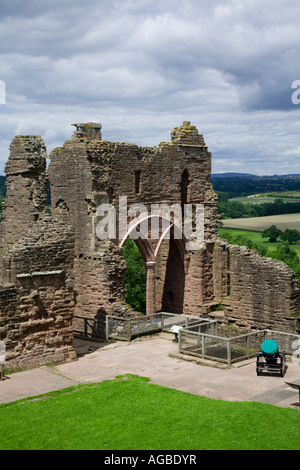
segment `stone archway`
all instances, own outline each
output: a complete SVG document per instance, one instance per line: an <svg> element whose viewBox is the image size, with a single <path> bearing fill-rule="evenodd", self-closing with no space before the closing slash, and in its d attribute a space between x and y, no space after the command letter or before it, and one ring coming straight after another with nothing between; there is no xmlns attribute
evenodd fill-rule
<svg viewBox="0 0 300 470"><path fill-rule="evenodd" d="M118 245L122 249L126 241L134 232L136 236L137 227L148 222L148 232L139 230L139 237L134 237L133 239L140 251L146 268L146 315L151 315L156 312L156 274L155 276L156 262L162 242L168 238L170 239L170 262L167 267L170 273L170 267L175 266L180 267L177 282L181 279L183 284L179 290L183 300L184 292L184 285L186 269L186 247L187 241L181 229L174 219L172 221L161 215L146 215L132 225ZM150 238L151 232L150 227L155 218L160 227L160 232L157 238ZM181 313L179 307L177 302L177 313ZM165 228L160 222L165 222ZM168 281L170 285L170 278L167 276ZM167 284L166 289L169 288ZM174 301L174 293L173 298Z"/></svg>

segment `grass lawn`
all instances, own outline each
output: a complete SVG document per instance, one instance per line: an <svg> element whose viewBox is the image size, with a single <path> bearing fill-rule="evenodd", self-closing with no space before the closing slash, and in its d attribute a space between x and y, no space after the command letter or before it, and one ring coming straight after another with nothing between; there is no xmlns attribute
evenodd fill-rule
<svg viewBox="0 0 300 470"><path fill-rule="evenodd" d="M126 376L96 384L74 387L44 395L39 398L22 400L0 406L0 450L66 450L70 449L103 450L257 450L300 450L300 414L298 410L253 402L229 402L201 397L149 383L148 379L136 376Z"/></svg>

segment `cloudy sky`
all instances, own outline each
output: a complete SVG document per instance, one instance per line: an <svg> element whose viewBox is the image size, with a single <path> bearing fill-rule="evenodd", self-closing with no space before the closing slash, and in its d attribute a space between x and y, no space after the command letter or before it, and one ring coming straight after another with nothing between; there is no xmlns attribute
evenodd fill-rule
<svg viewBox="0 0 300 470"><path fill-rule="evenodd" d="M300 0L84 0L0 0L0 99L6 86L5 104L0 105L0 174L4 174L4 166L9 154L9 144L14 136L20 134L36 134L42 136L49 152L72 136L74 122L101 122L103 140L132 142L147 146L156 146L162 141L170 141L170 131L186 119L198 128L212 153L212 168L214 173L231 171L261 174L279 174L300 173L300 105L292 102L293 82L300 79Z"/></svg>

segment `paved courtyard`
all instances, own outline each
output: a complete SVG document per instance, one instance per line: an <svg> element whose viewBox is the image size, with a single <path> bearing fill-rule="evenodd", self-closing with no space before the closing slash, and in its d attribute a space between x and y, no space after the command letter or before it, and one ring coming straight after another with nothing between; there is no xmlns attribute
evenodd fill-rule
<svg viewBox="0 0 300 470"><path fill-rule="evenodd" d="M96 343L89 341L75 340L74 346L80 357L76 361L51 367L45 366L27 371L13 373L0 382L0 403L5 403L37 395L64 388L81 383L97 382L110 379L114 379L117 375L132 374L148 377L152 383L211 398L232 401L254 401L272 404L277 406L294 408L298 406L298 391L291 388L285 383L300 379L300 365L293 363L288 363L288 368L283 379L278 375L267 375L257 376L255 368L255 358L231 367L218 368L214 363L197 363L195 358L178 355L178 345L172 341L173 335L163 333L158 335L142 337L130 342Z"/></svg>

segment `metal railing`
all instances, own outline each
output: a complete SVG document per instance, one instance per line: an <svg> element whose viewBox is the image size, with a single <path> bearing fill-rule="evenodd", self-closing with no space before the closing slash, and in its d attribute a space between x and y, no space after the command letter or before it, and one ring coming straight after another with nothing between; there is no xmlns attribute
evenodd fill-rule
<svg viewBox="0 0 300 470"><path fill-rule="evenodd" d="M193 327L180 329L178 336L178 342L179 352L185 354L220 362L224 362L229 365L242 360L256 356L260 349L261 342L267 339L274 339L278 344L280 351L285 351L286 354L293 354L294 350L292 344L300 340L300 336L282 332L270 330L259 330L239 335L227 337L216 334L217 328L213 335L202 331L195 324Z"/></svg>
<svg viewBox="0 0 300 470"><path fill-rule="evenodd" d="M74 331L74 337L94 339L92 338L98 339L96 338L101 339L105 338L105 333L99 329L98 323L95 319L76 315L75 317L74 315L74 328L73 333Z"/></svg>
<svg viewBox="0 0 300 470"><path fill-rule="evenodd" d="M178 331L178 349L180 353L197 357L230 364L256 356L260 349L261 343L267 339L274 339L278 344L279 350L291 355L300 349L300 335L287 333L268 329L248 332L244 334L236 334L235 330L228 329L224 331L224 324L220 333L218 320L213 320L206 317L198 317L190 315L165 312L159 312L152 315L143 315L136 317L123 317L107 315L105 323L105 331L99 329L95 319L78 316L74 317L77 323L81 322L79 329L74 329L75 336L99 339L129 341L136 337L163 331L168 332L175 326L180 327Z"/></svg>
<svg viewBox="0 0 300 470"><path fill-rule="evenodd" d="M112 339L129 341L133 338L141 335L153 333L161 331L169 331L175 325L180 326L183 328L187 328L192 327L195 323L203 325L202 326L217 322L214 320L210 320L206 318L202 320L194 316L182 314L177 314L166 312L160 312L152 315L143 315L138 317L126 318L108 315L106 318L106 339Z"/></svg>

